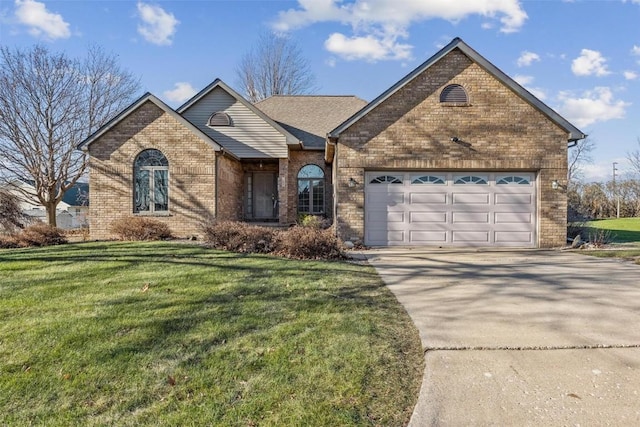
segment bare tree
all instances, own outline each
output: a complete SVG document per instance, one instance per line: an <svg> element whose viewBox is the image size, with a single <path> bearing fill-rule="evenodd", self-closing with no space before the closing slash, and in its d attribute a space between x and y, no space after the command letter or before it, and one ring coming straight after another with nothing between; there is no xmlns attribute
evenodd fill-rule
<svg viewBox="0 0 640 427"><path fill-rule="evenodd" d="M568 161L568 169L567 180L569 185L573 184L582 177L583 169L584 165L592 163L593 159L591 154L595 147L595 141L589 138L584 139L576 142L575 146L569 148Z"/></svg>
<svg viewBox="0 0 640 427"><path fill-rule="evenodd" d="M635 172L639 174L640 174L640 149L635 150L627 153L627 158ZM640 138L636 139L640 148L640 139Z"/></svg>
<svg viewBox="0 0 640 427"><path fill-rule="evenodd" d="M292 95L309 93L314 91L315 79L308 60L304 57L300 48L295 41L287 36L266 32L261 34L255 47L243 56L236 71L241 90L251 102L257 102L273 95Z"/></svg>
<svg viewBox="0 0 640 427"><path fill-rule="evenodd" d="M119 66L115 56L107 54L99 47L90 47L86 57L81 60L70 58L63 53L54 53L40 45L24 50L0 47L0 177L25 181L33 185L36 193L30 196L46 208L49 225L56 226L56 208L66 191L74 185L87 169L87 156L75 148L79 143L128 105L139 90L139 81Z"/></svg>

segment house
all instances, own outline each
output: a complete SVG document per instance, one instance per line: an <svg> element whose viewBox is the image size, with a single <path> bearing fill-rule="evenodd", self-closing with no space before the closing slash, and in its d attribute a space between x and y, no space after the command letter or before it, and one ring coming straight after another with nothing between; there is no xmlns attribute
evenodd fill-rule
<svg viewBox="0 0 640 427"><path fill-rule="evenodd" d="M90 155L90 228L93 239L111 238L110 222L131 215L149 215L166 222L176 235L198 235L202 220L218 219L292 224L301 213L331 217L340 238L372 245L496 246L551 247L565 244L567 201L563 185L567 177L567 148L586 135L457 38L368 104L353 96L275 96L253 105L219 79L211 84L175 111L151 94L146 94L78 146Z"/></svg>
<svg viewBox="0 0 640 427"><path fill-rule="evenodd" d="M56 212L57 227L64 229L68 229L79 228L87 225L88 202L88 195L89 185L85 182L76 182L64 195L57 207ZM8 191L18 199L20 208L23 213L33 220L47 222L47 214L45 208L37 199L34 183L16 179L5 185Z"/></svg>

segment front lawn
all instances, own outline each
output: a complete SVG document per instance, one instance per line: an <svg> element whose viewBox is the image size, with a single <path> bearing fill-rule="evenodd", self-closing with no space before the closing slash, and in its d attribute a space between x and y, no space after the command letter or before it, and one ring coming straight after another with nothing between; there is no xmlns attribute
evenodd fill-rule
<svg viewBox="0 0 640 427"><path fill-rule="evenodd" d="M248 256L209 250L196 245L165 243L86 243L34 249L0 250L0 425L161 425L290 426L405 425L410 416L421 382L423 357L418 334L403 309L370 267L341 262L301 262L265 256Z"/></svg>
<svg viewBox="0 0 640 427"><path fill-rule="evenodd" d="M589 233L594 233L600 230L605 230L609 232L615 243L640 242L640 218L621 218L619 219L614 219L596 220L588 222L585 226L589 228Z"/></svg>

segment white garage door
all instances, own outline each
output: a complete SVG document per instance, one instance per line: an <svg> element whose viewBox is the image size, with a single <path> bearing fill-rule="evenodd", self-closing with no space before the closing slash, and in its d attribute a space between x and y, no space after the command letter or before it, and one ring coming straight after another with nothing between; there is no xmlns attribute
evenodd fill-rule
<svg viewBox="0 0 640 427"><path fill-rule="evenodd" d="M374 246L405 245L534 247L536 243L536 190L534 173L506 172L501 173L471 172L385 172L366 172L365 197L365 244Z"/></svg>

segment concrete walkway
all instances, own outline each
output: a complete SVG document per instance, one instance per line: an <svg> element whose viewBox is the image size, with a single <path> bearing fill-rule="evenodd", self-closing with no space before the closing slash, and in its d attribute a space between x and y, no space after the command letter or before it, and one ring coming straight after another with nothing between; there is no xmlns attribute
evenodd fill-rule
<svg viewBox="0 0 640 427"><path fill-rule="evenodd" d="M426 368L420 396L410 426L476 425L640 425L640 267L619 261L600 259L567 252L530 250L428 250L404 249L379 249L363 252L410 315L419 330L425 353Z"/></svg>

